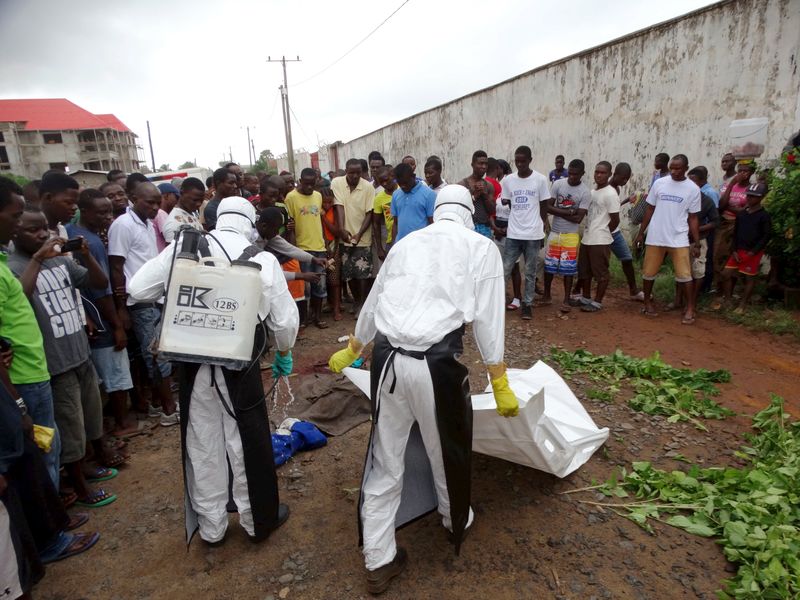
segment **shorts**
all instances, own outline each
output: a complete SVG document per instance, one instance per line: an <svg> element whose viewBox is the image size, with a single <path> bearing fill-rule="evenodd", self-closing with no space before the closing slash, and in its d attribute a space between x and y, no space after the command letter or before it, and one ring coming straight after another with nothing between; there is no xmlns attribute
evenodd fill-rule
<svg viewBox="0 0 800 600"><path fill-rule="evenodd" d="M102 420L102 404L95 370L90 361L88 360L76 367L58 375L52 376L51 381L55 418L61 440L61 464L73 463L80 460L85 456L86 442L100 439L103 433Z"/></svg>
<svg viewBox="0 0 800 600"><path fill-rule="evenodd" d="M659 270L663 263L665 256L669 255L673 264L674 273L676 282L681 283L693 282L690 260L690 250L689 246L681 247L671 247L650 245L646 245L645 255L642 267L642 276L643 280L655 280Z"/></svg>
<svg viewBox="0 0 800 600"><path fill-rule="evenodd" d="M567 276L573 276L577 274L579 237L577 233L563 233L551 232L548 237L546 243L546 250L544 260L544 272L549 274Z"/></svg>
<svg viewBox="0 0 800 600"><path fill-rule="evenodd" d="M325 268L312 262L310 263L300 263L300 268L303 273L323 273L318 283L310 283L310 297L313 298L323 299L327 297L327 290L325 274ZM327 253L324 251L309 251L310 254L316 258L320 258L327 259Z"/></svg>
<svg viewBox="0 0 800 600"><path fill-rule="evenodd" d="M693 279L698 280L705 279L707 258L708 244L706 239L701 239L699 243L700 253L697 257L692 256L691 261L691 270Z"/></svg>
<svg viewBox="0 0 800 600"><path fill-rule="evenodd" d="M167 361L154 355L151 347L155 339L156 333L156 327L161 317L161 309L153 304L136 304L128 307L128 311L131 319L133 332L139 344L141 353L151 382L156 382L156 367L157 365L159 378L169 377L171 373L171 364Z"/></svg>
<svg viewBox="0 0 800 600"><path fill-rule="evenodd" d="M130 370L130 364L127 349L116 351L112 345L107 347L92 348L91 353L91 359L94 366L103 389L107 393L131 390L133 386Z"/></svg>
<svg viewBox="0 0 800 600"><path fill-rule="evenodd" d="M613 239L611 246L611 251L621 262L632 261L633 257L631 253L631 249L620 230L618 230L612 233Z"/></svg>
<svg viewBox="0 0 800 600"><path fill-rule="evenodd" d="M584 280L593 278L599 281L609 280L609 271L610 245L589 245L581 244L578 256L578 271L579 279Z"/></svg>
<svg viewBox="0 0 800 600"><path fill-rule="evenodd" d="M365 280L371 278L372 274L372 254L371 247L361 247L345 246L342 250L342 275L345 280L355 279L356 280Z"/></svg>
<svg viewBox="0 0 800 600"><path fill-rule="evenodd" d="M758 252L749 257L744 250L737 250L732 253L725 265L725 269L737 270L741 274L749 276L757 276L759 272L760 263L764 253L763 251ZM737 256L739 260L737 261Z"/></svg>

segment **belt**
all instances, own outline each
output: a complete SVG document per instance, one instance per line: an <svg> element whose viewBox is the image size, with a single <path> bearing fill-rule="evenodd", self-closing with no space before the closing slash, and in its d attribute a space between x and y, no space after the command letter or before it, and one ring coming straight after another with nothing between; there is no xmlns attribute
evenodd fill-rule
<svg viewBox="0 0 800 600"><path fill-rule="evenodd" d="M151 308L157 308L159 307L158 303L152 302L150 303L138 303L131 305L127 307L129 311L133 311L146 309Z"/></svg>

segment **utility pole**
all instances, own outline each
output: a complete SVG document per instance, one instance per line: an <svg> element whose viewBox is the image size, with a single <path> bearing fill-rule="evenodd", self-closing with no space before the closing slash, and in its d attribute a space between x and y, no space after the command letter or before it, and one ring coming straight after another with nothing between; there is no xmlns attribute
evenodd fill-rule
<svg viewBox="0 0 800 600"><path fill-rule="evenodd" d="M258 159L258 157L256 155L254 144L254 140L251 137L251 145L253 160L253 165Z"/></svg>
<svg viewBox="0 0 800 600"><path fill-rule="evenodd" d="M280 86L282 102L282 107L284 110L284 125L286 138L287 152L289 166L289 170L294 174L295 170L291 126L291 114L289 104L286 62L300 62L299 56L294 59L286 59L284 55L280 59L272 59L269 55L267 62L281 62L283 70L283 86Z"/></svg>
<svg viewBox="0 0 800 600"><path fill-rule="evenodd" d="M232 156L232 148L233 147L229 146L229 162L234 162Z"/></svg>
<svg viewBox="0 0 800 600"><path fill-rule="evenodd" d="M152 169L154 173L156 170L154 156L152 139L149 120L146 121L147 127L148 138L151 157Z"/></svg>
<svg viewBox="0 0 800 600"><path fill-rule="evenodd" d="M251 148L252 144L251 143L250 131L250 127L246 125L248 144L248 149L249 165L252 166L254 162L254 159Z"/></svg>

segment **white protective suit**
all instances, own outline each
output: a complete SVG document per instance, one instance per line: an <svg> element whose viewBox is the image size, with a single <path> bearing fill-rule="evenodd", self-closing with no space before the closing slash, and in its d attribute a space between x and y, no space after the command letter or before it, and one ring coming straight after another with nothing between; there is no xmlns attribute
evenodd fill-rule
<svg viewBox="0 0 800 600"><path fill-rule="evenodd" d="M501 256L492 241L472 231L472 202L468 189L450 184L438 194L432 224L407 236L392 248L362 309L355 331L355 338L366 346L378 333L385 337L391 346L406 351L427 351L454 332L460 345L460 329L466 323L472 323L475 339L485 362L490 365L502 363L504 350L505 290ZM364 556L367 570L374 570L392 561L396 554L395 527L420 515L401 508L401 495L404 484L412 486L406 467L406 448L413 425L417 422L430 466L444 526L452 531L451 506L442 447L446 435L437 425L435 387L431 374L437 363L430 356L423 360L395 351L382 367L378 389L378 399L372 398L380 417L375 422L363 481L360 513ZM470 526L473 515L470 509L462 515L461 528ZM469 413L469 436L471 440L471 407L466 406ZM415 493L402 494L403 503ZM411 441L419 438L414 430ZM373 369L377 361L373 350ZM460 449L469 456L468 447Z"/></svg>
<svg viewBox="0 0 800 600"><path fill-rule="evenodd" d="M255 534L242 442L237 421L225 410L215 389L211 384L212 372L220 393L230 407L231 397L220 367L205 364L198 368L191 392L189 417L185 427L185 447L186 453L185 476L191 508L196 515L201 538L210 543L223 539L228 523L226 507L228 499L228 460L233 474L232 494L240 515L240 523L250 536ZM274 256L266 252L261 252L249 260L261 264L262 295L259 311L260 320L265 320L278 350L287 351L293 347L299 324L298 310L288 290L283 272ZM220 245L232 259L237 259L250 244L254 236L255 208L242 197L231 197L221 200L216 228L208 238L211 256L226 256ZM129 282L129 294L139 302L153 302L163 295L173 257L173 248L171 244L155 258L144 265ZM274 469L274 465L263 464L262 469ZM211 335L208 344L214 344Z"/></svg>

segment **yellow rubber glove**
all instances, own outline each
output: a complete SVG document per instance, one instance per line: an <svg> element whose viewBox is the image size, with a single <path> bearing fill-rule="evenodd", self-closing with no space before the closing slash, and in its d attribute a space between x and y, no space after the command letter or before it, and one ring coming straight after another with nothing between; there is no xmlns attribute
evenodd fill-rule
<svg viewBox="0 0 800 600"><path fill-rule="evenodd" d="M328 364L331 371L335 373L339 373L345 368L349 366L359 358L363 345L355 337L351 335L348 345L345 349L338 351L331 356Z"/></svg>
<svg viewBox="0 0 800 600"><path fill-rule="evenodd" d="M501 363L500 364L487 366L491 379L491 383L494 396L497 407L497 411L501 416L508 417L518 416L519 404L515 394L510 388L506 371L505 364Z"/></svg>

